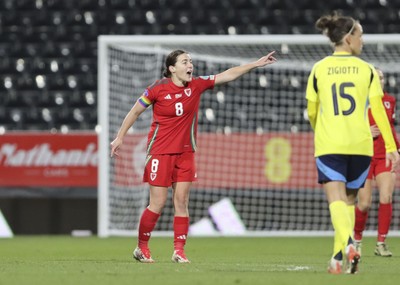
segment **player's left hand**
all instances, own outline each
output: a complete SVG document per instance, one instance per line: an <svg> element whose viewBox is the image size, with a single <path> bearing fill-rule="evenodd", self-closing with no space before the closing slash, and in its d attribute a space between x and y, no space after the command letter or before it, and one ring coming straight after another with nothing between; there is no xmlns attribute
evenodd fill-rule
<svg viewBox="0 0 400 285"><path fill-rule="evenodd" d="M273 51L264 56L257 61L257 65L258 67L262 67L267 65L275 63L278 60L273 56L275 53L275 51Z"/></svg>

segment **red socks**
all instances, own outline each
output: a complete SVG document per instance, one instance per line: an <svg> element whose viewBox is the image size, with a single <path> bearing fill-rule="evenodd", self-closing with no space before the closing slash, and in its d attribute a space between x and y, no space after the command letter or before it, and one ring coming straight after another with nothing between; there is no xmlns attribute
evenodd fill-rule
<svg viewBox="0 0 400 285"><path fill-rule="evenodd" d="M380 203L378 213L378 242L384 242L389 231L390 226L392 217L392 203L384 204ZM354 232L354 240L362 240L362 234L365 228L368 216L368 212L362 212L356 206L355 210L355 214L356 218Z"/></svg>
<svg viewBox="0 0 400 285"><path fill-rule="evenodd" d="M368 216L368 211L364 212L362 212L356 205L355 210L355 220L354 235L354 239L358 241L362 239L362 235L364 230L365 229Z"/></svg>
<svg viewBox="0 0 400 285"><path fill-rule="evenodd" d="M388 233L390 227L392 216L392 203L384 204L380 203L378 213L378 242L384 242Z"/></svg>
<svg viewBox="0 0 400 285"><path fill-rule="evenodd" d="M173 226L174 230L174 249L177 250L183 250L186 243L187 236L189 228L189 217L181 217L175 216L174 218L174 222Z"/></svg>
<svg viewBox="0 0 400 285"><path fill-rule="evenodd" d="M148 242L150 238L152 232L156 225L157 221L160 216L160 214L150 211L147 207L143 212L142 216L140 220L138 236L138 246L141 248L148 248Z"/></svg>
<svg viewBox="0 0 400 285"><path fill-rule="evenodd" d="M150 239L151 233L155 227L160 214L153 212L146 208L144 211L140 220L138 238L138 246L141 248L148 248L148 242ZM189 217L182 217L174 216L174 222L173 226L174 230L174 250L183 250L186 243L189 227Z"/></svg>

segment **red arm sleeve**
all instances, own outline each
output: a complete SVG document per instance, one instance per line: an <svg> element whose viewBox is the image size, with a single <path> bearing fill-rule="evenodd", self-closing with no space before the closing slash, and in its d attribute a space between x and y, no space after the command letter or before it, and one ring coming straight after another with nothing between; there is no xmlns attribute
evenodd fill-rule
<svg viewBox="0 0 400 285"><path fill-rule="evenodd" d="M391 127L393 135L397 148L398 149L400 149L400 144L398 139L397 136L396 130L394 125L395 123L396 106L396 102L397 101L393 100L393 108L392 113L393 115L390 121L391 123Z"/></svg>
<svg viewBox="0 0 400 285"><path fill-rule="evenodd" d="M399 140L398 140L396 131L394 125L391 126L391 127L393 135L393 137L395 141L397 148L398 149L400 149L400 145Z"/></svg>

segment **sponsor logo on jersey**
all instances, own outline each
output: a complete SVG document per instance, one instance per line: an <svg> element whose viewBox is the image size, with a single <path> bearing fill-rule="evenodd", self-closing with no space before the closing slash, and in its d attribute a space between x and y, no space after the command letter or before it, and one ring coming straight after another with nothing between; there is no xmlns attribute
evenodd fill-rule
<svg viewBox="0 0 400 285"><path fill-rule="evenodd" d="M157 174L155 173L152 173L151 172L150 177L153 182L156 178Z"/></svg>
<svg viewBox="0 0 400 285"><path fill-rule="evenodd" d="M191 88L186 88L188 89L184 89L184 93L189 97L191 96Z"/></svg>
<svg viewBox="0 0 400 285"><path fill-rule="evenodd" d="M181 98L182 96L182 94L175 94L175 98Z"/></svg>
<svg viewBox="0 0 400 285"><path fill-rule="evenodd" d="M163 98L166 99L171 100L172 98L170 94L169 94Z"/></svg>
<svg viewBox="0 0 400 285"><path fill-rule="evenodd" d="M144 96L148 97L149 93L148 95L148 91L146 88L145 91L143 93Z"/></svg>

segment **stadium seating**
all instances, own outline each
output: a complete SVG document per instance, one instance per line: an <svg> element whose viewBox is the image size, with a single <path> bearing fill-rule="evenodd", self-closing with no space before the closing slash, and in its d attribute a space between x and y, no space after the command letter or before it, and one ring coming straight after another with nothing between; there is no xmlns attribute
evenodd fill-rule
<svg viewBox="0 0 400 285"><path fill-rule="evenodd" d="M226 34L234 32L241 34L309 34L316 33L313 24L318 16L333 9L338 9L362 21L368 33L391 33L398 32L400 0L384 1L365 0L358 1L334 0L327 1L291 0L218 0L189 1L183 0L69 0L1 0L0 5L0 89L0 127L11 130L27 129L32 130L66 129L94 129L97 123L97 36L101 34ZM253 113L250 117L241 116L232 127L253 129L257 127L251 125ZM302 118L299 109L293 106L289 115L291 125ZM280 120L273 116L274 105L265 120ZM214 125L218 118L213 124L204 122L203 129L219 128ZM284 92L291 93L295 87L288 85ZM202 108L213 108L213 106L202 106Z"/></svg>

